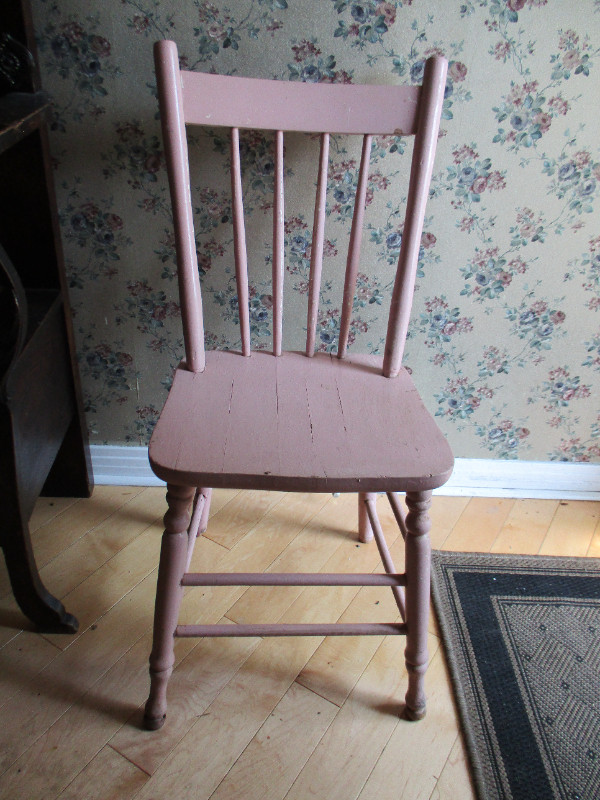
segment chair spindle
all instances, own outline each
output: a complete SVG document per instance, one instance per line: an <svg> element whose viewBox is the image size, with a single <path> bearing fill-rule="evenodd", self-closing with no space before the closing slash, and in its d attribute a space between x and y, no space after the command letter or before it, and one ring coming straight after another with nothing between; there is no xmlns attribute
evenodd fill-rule
<svg viewBox="0 0 600 800"><path fill-rule="evenodd" d="M242 189L239 143L239 128L231 128L231 163L232 203L234 238L234 252L240 328L243 356L249 356L251 351L250 340L247 253L245 231Z"/></svg>
<svg viewBox="0 0 600 800"><path fill-rule="evenodd" d="M372 135L364 135L363 140L359 176L355 198L347 260L339 339L337 357L343 359L347 347L352 309L354 300L362 239L365 205L372 138Z"/></svg>
<svg viewBox="0 0 600 800"><path fill-rule="evenodd" d="M319 167L312 239L309 290L306 351L306 355L310 357L314 356L322 269L325 221L329 150L329 133L321 133Z"/></svg>
<svg viewBox="0 0 600 800"><path fill-rule="evenodd" d="M273 221L273 251L272 274L273 316L273 352L274 356L280 356L282 352L283 287L284 277L284 222L285 218L284 205L284 156L283 131L277 131L275 141L275 167Z"/></svg>

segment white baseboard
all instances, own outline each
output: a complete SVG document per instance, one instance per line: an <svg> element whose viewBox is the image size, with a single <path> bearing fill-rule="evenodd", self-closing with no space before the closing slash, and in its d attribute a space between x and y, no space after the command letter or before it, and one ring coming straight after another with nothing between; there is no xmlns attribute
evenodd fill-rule
<svg viewBox="0 0 600 800"><path fill-rule="evenodd" d="M120 446L92 445L90 448L93 474L95 483L101 485L115 485L160 486L165 484L153 474L148 461L148 448L137 446Z"/></svg>
<svg viewBox="0 0 600 800"><path fill-rule="evenodd" d="M600 500L600 464L554 462L508 461L485 459L464 459L458 458L453 474L447 484L435 492L440 495L533 498ZM154 476L148 464L147 447L103 446L94 445L90 448L94 477L96 484L158 486L164 484Z"/></svg>
<svg viewBox="0 0 600 800"><path fill-rule="evenodd" d="M457 458L455 464L454 472L446 485L437 490L437 494L450 495L525 498L588 500L600 500L600 464L555 462L514 461L483 459L465 459Z"/></svg>

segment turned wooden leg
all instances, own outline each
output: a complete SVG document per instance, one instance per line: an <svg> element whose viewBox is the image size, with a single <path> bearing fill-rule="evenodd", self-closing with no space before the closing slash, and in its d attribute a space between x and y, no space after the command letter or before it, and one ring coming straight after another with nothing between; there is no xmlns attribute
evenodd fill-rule
<svg viewBox="0 0 600 800"><path fill-rule="evenodd" d="M171 485L167 486L167 496L168 509L164 518L165 529L162 540L158 575L154 622L154 634L152 651L150 657L150 669L151 685L149 697L145 707L144 724L148 730L156 730L163 725L166 715L167 702L166 697L168 680L172 672L174 661L174 636L183 591L181 581L187 561L188 545L189 507L195 492L194 488Z"/></svg>
<svg viewBox="0 0 600 800"><path fill-rule="evenodd" d="M8 535L3 547L7 569L16 601L24 614L35 624L40 632L51 633L76 633L80 624L75 617L66 611L62 603L47 590L39 575L31 544L28 525L24 525L7 530Z"/></svg>
<svg viewBox="0 0 600 800"><path fill-rule="evenodd" d="M405 716L412 721L424 718L426 711L426 698L424 690L424 677L428 662L428 651L427 647L430 589L430 543L428 534L431 527L428 512L431 501L431 491L407 493L406 500L408 511L406 518L407 535L406 540L406 570L407 580L405 590L407 637L405 656L408 673L408 690L405 697L406 703Z"/></svg>
<svg viewBox="0 0 600 800"><path fill-rule="evenodd" d="M2 510L2 524L0 528L0 546L4 554L8 573L15 598L24 614L37 626L40 632L55 633L75 633L78 629L78 620L66 611L62 603L47 590L39 574L33 550L27 518L22 514L19 493L22 485L14 471L8 470L7 474L0 478L0 506Z"/></svg>
<svg viewBox="0 0 600 800"><path fill-rule="evenodd" d="M358 521L359 541L363 543L371 541L374 537L367 511L366 502L364 502L368 499L376 500L378 494L374 493L365 493L361 492L358 496Z"/></svg>

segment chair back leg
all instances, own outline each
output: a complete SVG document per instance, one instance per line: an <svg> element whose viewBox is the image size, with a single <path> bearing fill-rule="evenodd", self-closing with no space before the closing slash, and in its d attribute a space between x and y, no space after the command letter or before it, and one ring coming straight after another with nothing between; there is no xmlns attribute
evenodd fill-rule
<svg viewBox="0 0 600 800"><path fill-rule="evenodd" d="M358 496L358 523L359 541L362 543L370 542L374 537L367 510L366 501L370 499L376 500L376 493L365 493L361 492Z"/></svg>
<svg viewBox="0 0 600 800"><path fill-rule="evenodd" d="M196 490L192 487L168 485L167 490L168 509L164 518L165 529L162 539L158 574L154 624L154 632L153 645L150 657L150 671L151 683L150 694L145 708L144 725L148 730L156 730L164 725L167 705L167 684L173 669L174 659L174 635L181 603L183 589L181 583L186 567L188 555L188 541L189 509Z"/></svg>
<svg viewBox="0 0 600 800"><path fill-rule="evenodd" d="M405 521L407 532L405 543L406 574L405 597L407 631L405 657L408 674L408 690L405 697L406 704L405 715L409 720L418 720L424 718L426 711L426 698L424 690L424 677L428 663L428 650L427 646L430 591L430 557L431 551L429 535L431 524L428 513L431 503L431 491L407 492L406 499L408 510Z"/></svg>
<svg viewBox="0 0 600 800"><path fill-rule="evenodd" d="M200 493L205 499L199 523L199 527L197 532L197 536L203 533L207 530L212 493L212 488L201 488Z"/></svg>

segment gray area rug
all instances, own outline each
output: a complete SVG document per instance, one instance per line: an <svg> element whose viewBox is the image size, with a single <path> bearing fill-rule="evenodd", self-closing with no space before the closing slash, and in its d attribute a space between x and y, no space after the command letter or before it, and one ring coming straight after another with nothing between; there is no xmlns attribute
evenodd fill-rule
<svg viewBox="0 0 600 800"><path fill-rule="evenodd" d="M600 800L600 559L562 559L534 556L501 556L482 554L434 552L432 577L433 595L479 800Z"/></svg>

